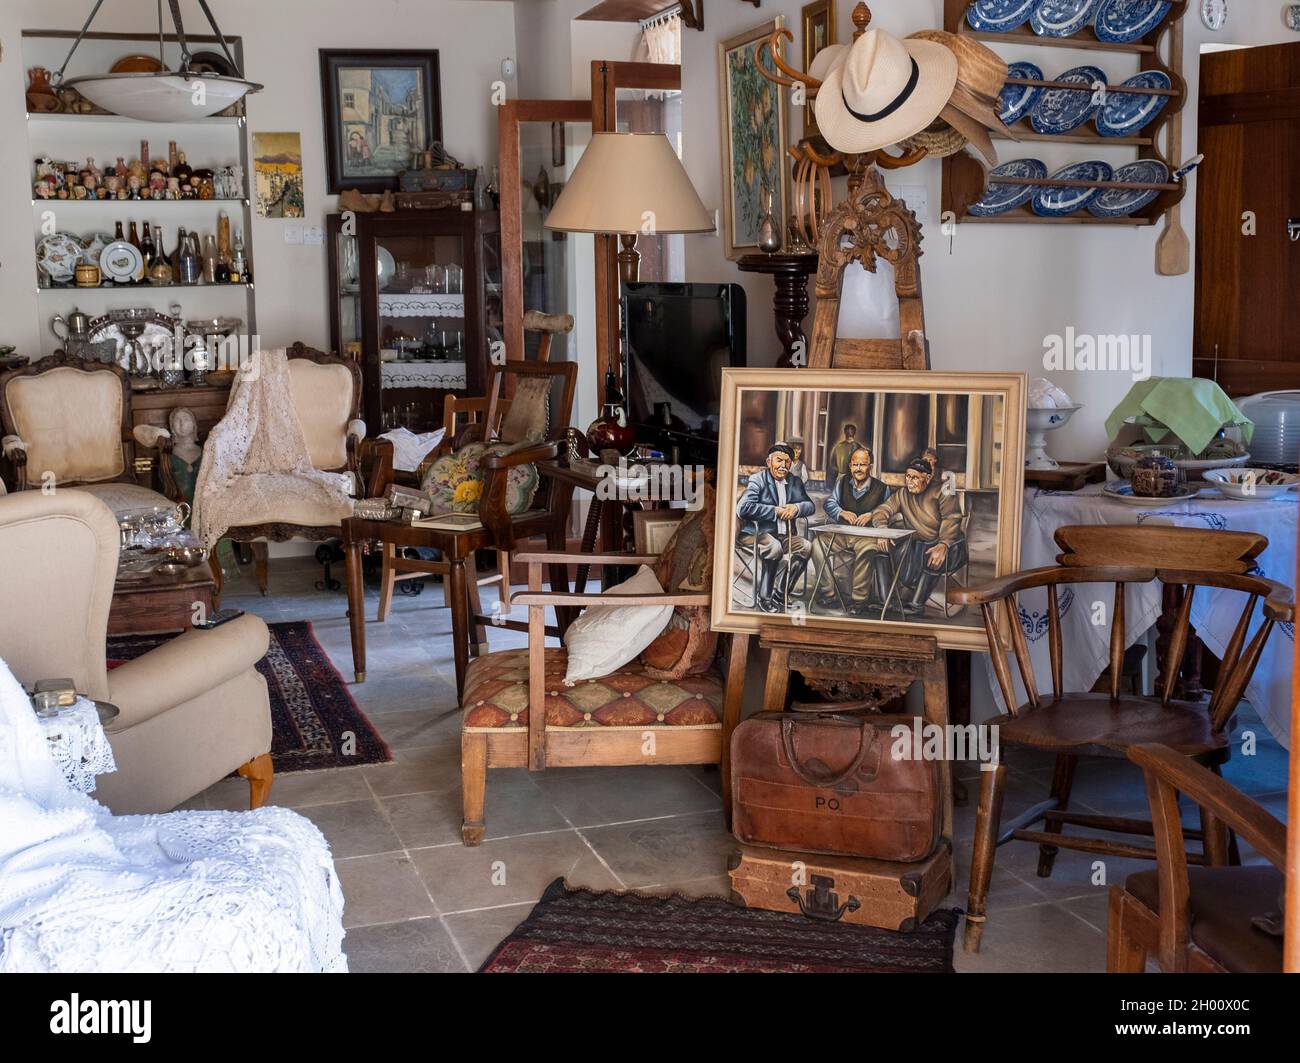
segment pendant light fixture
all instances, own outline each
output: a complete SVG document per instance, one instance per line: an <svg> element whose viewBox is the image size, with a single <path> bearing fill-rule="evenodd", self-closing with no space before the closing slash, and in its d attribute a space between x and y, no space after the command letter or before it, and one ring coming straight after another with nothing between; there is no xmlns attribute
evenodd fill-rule
<svg viewBox="0 0 1300 1063"><path fill-rule="evenodd" d="M94 104L115 114L144 121L177 122L209 117L229 107L249 93L260 91L262 85L246 80L210 10L207 0L198 0L199 7L205 15L233 73L228 75L192 70L192 56L186 40L178 0L167 0L181 57L179 68L175 71L112 73L85 75L63 81L64 71L105 0L95 0L93 8L58 72L50 79L54 87L74 88ZM159 54L161 61L164 43L162 0L158 0Z"/></svg>

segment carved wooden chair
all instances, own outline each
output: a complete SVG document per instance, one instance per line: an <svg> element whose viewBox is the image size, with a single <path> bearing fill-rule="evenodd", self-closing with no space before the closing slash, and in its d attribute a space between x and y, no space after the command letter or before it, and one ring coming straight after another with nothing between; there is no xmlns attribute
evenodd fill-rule
<svg viewBox="0 0 1300 1063"><path fill-rule="evenodd" d="M466 845L479 845L485 834L484 803L488 769L526 766L531 772L557 767L719 763L726 778L731 733L740 718L748 639L719 636L719 653L705 671L676 678L660 678L639 657L610 675L563 687L568 652L562 647L545 647L545 608L566 609L612 604L709 608L710 593L669 589L659 594L572 593L541 590L544 564L658 565L666 555L541 551L516 554L516 560L528 566L528 591L515 594L512 602L528 607L528 648L489 653L470 663L462 699L462 734L463 840ZM694 519L713 522L711 507ZM727 563L731 550L723 547L720 563ZM729 788L724 786L724 807L730 808Z"/></svg>
<svg viewBox="0 0 1300 1063"><path fill-rule="evenodd" d="M1153 820L1157 867L1129 875L1124 885L1110 888L1107 952L1107 971L1114 973L1142 973L1151 954L1165 973L1280 973L1283 969L1282 915L1287 843L1287 827L1256 802L1207 769L1165 745L1143 744L1129 748L1128 758L1144 770ZM1181 792L1201 809L1207 866L1189 866L1178 799ZM1269 862L1264 865L1228 866L1228 829L1247 841Z"/></svg>
<svg viewBox="0 0 1300 1063"><path fill-rule="evenodd" d="M979 586L951 590L954 601L981 607L991 649L990 660L1009 714L996 720L1004 758L994 770L982 772L964 940L967 951L979 950L996 847L1014 839L1040 845L1038 876L1049 877L1058 848L1130 858L1154 859L1158 850L1126 842L1063 832L1066 825L1151 837L1153 826L1144 820L1070 812L1068 806L1078 758L1124 758L1134 744L1158 742L1216 772L1231 752L1227 728L1275 624L1294 621L1292 590L1271 580L1248 574L1268 541L1255 533L1149 526L1067 526L1057 530L1058 565L1008 575ZM1061 612L1057 588L1100 583L1114 584L1109 643L1109 691L1099 693L1063 691ZM1126 644L1125 587L1155 580L1175 589L1179 600L1176 623L1168 643L1159 691L1150 697L1121 691ZM1175 699L1177 679L1190 634L1191 606L1197 587L1230 589L1246 594L1246 602L1223 659L1214 694L1208 705ZM1006 823L1000 821L1008 750L1021 746L1056 754L1056 764L1049 798ZM1052 690L1039 693L1025 635L1019 621L1018 594L1034 588L1046 588ZM1214 862L1208 822L1200 831L1187 830L1187 837L1205 841L1204 851L1186 856L1191 863ZM1019 700L999 634L1007 630L1026 699ZM1264 619L1248 639L1251 621L1261 599ZM1028 828L1045 820L1041 830Z"/></svg>
<svg viewBox="0 0 1300 1063"><path fill-rule="evenodd" d="M511 469L557 458L570 422L578 366L575 362L511 361L491 366L486 397L474 399L446 397L446 436L434 455L448 456L477 441L519 444L542 435L535 443L483 458L483 487L476 514L490 534L497 561L496 572L469 582L471 614L482 615L480 587L498 584L499 608L494 624L523 630L524 623L508 619L511 555L519 541L543 535L550 541L563 534L568 515L568 496L557 481L542 476L532 503L524 512L511 514L507 505L508 479ZM400 580L447 574L446 563L401 556L394 544L384 543L378 621L387 620L395 587ZM485 627L476 626L474 653L486 651ZM462 425L459 418L468 412L472 415ZM508 391L516 391L516 399L506 398Z"/></svg>
<svg viewBox="0 0 1300 1063"><path fill-rule="evenodd" d="M286 352L296 408L313 465L323 471L349 474L353 477L355 498L364 494L360 468L359 447L367 432L361 417L362 377L360 366L350 357L323 352L296 342ZM237 543L249 543L252 549L256 583L264 596L268 589L268 543L300 538L316 541L327 541L341 537L341 529L334 515L312 512L296 505L284 509L270 505L263 511L243 515L239 525L229 528L225 536Z"/></svg>
<svg viewBox="0 0 1300 1063"><path fill-rule="evenodd" d="M116 512L167 506L180 498L169 457L172 443L169 430L140 425L132 432L130 379L120 366L74 358L60 352L0 375L0 423L3 427L3 452L10 465L16 492L50 485L72 487L94 494ZM136 448L159 451L158 465L167 497L135 481L134 464Z"/></svg>

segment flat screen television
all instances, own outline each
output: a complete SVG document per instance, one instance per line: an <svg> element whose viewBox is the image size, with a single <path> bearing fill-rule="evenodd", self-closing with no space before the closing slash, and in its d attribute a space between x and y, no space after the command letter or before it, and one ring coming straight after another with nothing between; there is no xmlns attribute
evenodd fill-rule
<svg viewBox="0 0 1300 1063"><path fill-rule="evenodd" d="M676 447L679 460L707 464L716 463L721 394L721 370L727 366L745 366L745 291L739 284L677 283L625 283L622 299L624 367L623 378L629 421L636 428L638 442L654 445L669 455Z"/></svg>

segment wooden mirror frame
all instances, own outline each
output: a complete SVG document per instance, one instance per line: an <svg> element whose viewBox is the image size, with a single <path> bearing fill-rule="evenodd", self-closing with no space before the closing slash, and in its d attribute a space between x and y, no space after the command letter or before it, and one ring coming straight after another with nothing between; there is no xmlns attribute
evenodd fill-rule
<svg viewBox="0 0 1300 1063"><path fill-rule="evenodd" d="M818 246L819 261L815 282L816 304L809 353L810 368L888 369L930 369L929 350L925 332L919 265L921 232L914 213L886 189L878 169L869 165L862 173L860 183L822 224ZM875 274L877 258L882 258L894 266L900 335L897 339L837 338L844 270L854 261Z"/></svg>

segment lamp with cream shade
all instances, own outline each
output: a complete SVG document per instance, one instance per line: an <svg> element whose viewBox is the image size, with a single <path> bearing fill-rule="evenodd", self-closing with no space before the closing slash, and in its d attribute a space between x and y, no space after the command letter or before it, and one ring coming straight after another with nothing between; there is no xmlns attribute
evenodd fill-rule
<svg viewBox="0 0 1300 1063"><path fill-rule="evenodd" d="M635 246L639 233L654 235L713 232L716 228L711 215L703 205L669 140L661 133L595 132L544 224L546 228L566 232L619 235L622 248L618 255L621 280L634 283L638 278L640 256Z"/></svg>

